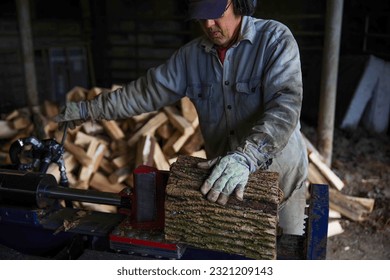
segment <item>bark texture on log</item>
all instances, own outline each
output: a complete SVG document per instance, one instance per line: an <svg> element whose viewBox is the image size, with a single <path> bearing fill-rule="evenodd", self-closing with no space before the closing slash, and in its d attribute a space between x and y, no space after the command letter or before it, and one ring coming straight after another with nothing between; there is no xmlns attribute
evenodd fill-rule
<svg viewBox="0 0 390 280"><path fill-rule="evenodd" d="M166 190L165 213L165 231L166 239L173 242L184 243L199 248L207 249L242 255L249 258L258 259L276 259L277 216L278 206L282 198L282 193L278 186L278 173L259 171L250 175L244 196L244 201L237 200L233 194L225 207L211 202L203 197L199 190L201 185L208 176L211 171L197 168L196 164L203 159L187 156L179 156L178 160L172 166Z"/></svg>

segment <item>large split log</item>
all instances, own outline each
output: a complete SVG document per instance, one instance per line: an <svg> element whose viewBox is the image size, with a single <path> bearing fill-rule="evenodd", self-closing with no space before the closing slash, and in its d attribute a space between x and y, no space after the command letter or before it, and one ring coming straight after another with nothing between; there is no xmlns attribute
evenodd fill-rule
<svg viewBox="0 0 390 280"><path fill-rule="evenodd" d="M278 174L273 172L264 172L260 171L250 175L244 197L244 201L240 201L232 196L225 207L208 201L202 195L199 190L201 185L208 176L210 171L197 168L196 163L205 159L186 156L179 156L178 160L172 165L166 191L165 212L165 231L166 239L174 242L185 243L200 248L232 253L255 259L276 259L276 251L277 217L278 206L282 198L281 191L278 186Z"/></svg>

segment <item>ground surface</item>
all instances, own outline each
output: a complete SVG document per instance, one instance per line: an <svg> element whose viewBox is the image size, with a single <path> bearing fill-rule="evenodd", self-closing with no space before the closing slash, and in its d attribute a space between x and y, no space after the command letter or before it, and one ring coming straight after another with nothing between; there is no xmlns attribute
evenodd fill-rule
<svg viewBox="0 0 390 280"><path fill-rule="evenodd" d="M365 222L355 222L343 217L339 220L345 231L341 234L328 238L327 255L327 259L340 260L390 260L390 141L390 137L377 135L360 128L353 132L336 130L334 137L332 170L344 181L346 185L342 191L344 194L375 199L375 206L373 211ZM316 140L316 131L312 128L304 125L302 131L314 144Z"/></svg>

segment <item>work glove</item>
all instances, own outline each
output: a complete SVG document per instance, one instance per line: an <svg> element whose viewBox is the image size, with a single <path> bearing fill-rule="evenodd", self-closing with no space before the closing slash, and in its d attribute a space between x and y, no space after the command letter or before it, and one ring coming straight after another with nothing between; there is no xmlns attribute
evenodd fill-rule
<svg viewBox="0 0 390 280"><path fill-rule="evenodd" d="M60 112L61 113L56 116L55 115L54 121L58 123L59 127L60 131L64 126L66 122L67 123L67 127L71 129L73 129L77 126L88 120L89 116L88 108L87 103L86 101L81 101L79 102L70 102L61 108Z"/></svg>
<svg viewBox="0 0 390 280"><path fill-rule="evenodd" d="M230 195L234 192L237 199L242 201L246 184L247 184L250 171L248 162L246 158L238 153L232 153L223 157L219 157L209 161L198 163L198 167L204 169L209 169L214 167L210 175L201 187L200 191L203 195L207 195L208 201L216 202L221 205L226 205Z"/></svg>

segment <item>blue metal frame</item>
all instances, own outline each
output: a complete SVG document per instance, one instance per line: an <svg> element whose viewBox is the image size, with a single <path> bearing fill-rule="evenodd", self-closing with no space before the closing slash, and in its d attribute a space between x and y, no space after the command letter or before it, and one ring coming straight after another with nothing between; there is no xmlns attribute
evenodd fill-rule
<svg viewBox="0 0 390 280"><path fill-rule="evenodd" d="M322 260L326 259L327 239L328 226L329 210L329 190L328 185L316 184L312 184L310 187L310 195L311 195L308 215L309 219L306 230L306 259L311 260Z"/></svg>
<svg viewBox="0 0 390 280"><path fill-rule="evenodd" d="M52 230L48 230L42 227L40 220L40 210L31 210L20 208L4 207L0 207L0 244L9 247L22 253L40 256L49 255L59 250L65 246L74 235L70 233L62 232L54 235Z"/></svg>

